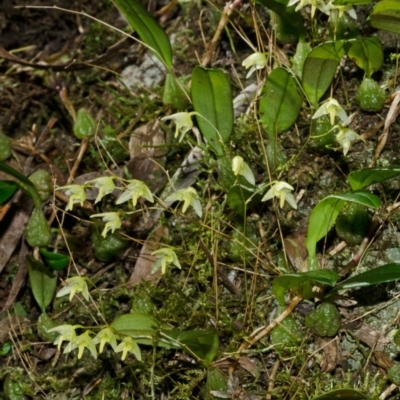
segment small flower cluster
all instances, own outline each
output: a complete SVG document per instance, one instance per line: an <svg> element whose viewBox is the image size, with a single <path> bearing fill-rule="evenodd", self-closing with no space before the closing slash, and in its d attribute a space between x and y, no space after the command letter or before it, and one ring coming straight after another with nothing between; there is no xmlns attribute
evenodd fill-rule
<svg viewBox="0 0 400 400"><path fill-rule="evenodd" d="M113 192L116 188L114 181L118 177L112 176L104 176L86 182L82 185L74 184L58 187L57 190L64 190L66 195L70 196L65 210L68 211L73 209L74 204L80 204L82 207L86 199L86 189L91 188L95 188L99 190L95 203L99 202L105 196ZM143 198L151 203L155 202L153 196L150 190L145 183L139 180L132 179L127 181L125 189L116 201L116 206L132 200L133 208L137 205L139 198ZM188 187L177 191L166 198L166 202L184 201L182 211L184 214L190 205L196 213L201 219L202 215L202 209L199 196L196 190L192 187ZM105 238L109 232L113 233L122 226L121 217L122 212L106 212L92 215L91 218L101 218L105 224L102 234ZM130 214L128 212L123 214Z"/></svg>
<svg viewBox="0 0 400 400"><path fill-rule="evenodd" d="M70 196L66 209L66 211L73 209L74 204L78 204L83 205L87 198L86 193L86 188L95 188L99 190L95 203L98 203L105 196L113 192L116 188L114 181L118 177L112 176L105 176L90 180L81 185L74 184L58 187L57 190L65 190L66 195ZM155 201L150 190L145 183L139 180L132 179L127 181L126 188L116 201L116 205L121 204L131 200L134 207L135 207L139 198L142 197L152 203ZM102 214L98 214L94 216L102 216Z"/></svg>
<svg viewBox="0 0 400 400"><path fill-rule="evenodd" d="M48 332L57 332L59 335L54 343L60 351L61 346L64 341L69 342L64 350L64 354L68 353L78 348L78 360L82 357L85 348L87 348L93 357L97 358L98 353L96 347L99 343L99 353L103 352L106 343L110 344L115 353L122 352L122 360L125 359L128 353L134 354L138 360L142 360L140 350L137 344L131 336L124 336L117 333L110 327L104 327L92 338L93 332L80 325L61 325L51 329ZM70 302L77 293L81 293L84 299L88 301L90 297L87 284L87 278L76 276L66 279L66 285L57 293L56 297L61 297L69 294L69 300ZM78 336L76 332L77 329L84 329L83 333ZM118 345L117 340L121 342Z"/></svg>
<svg viewBox="0 0 400 400"><path fill-rule="evenodd" d="M297 209L297 204L295 198L291 192L295 189L290 185L283 181L272 182L272 185L264 196L261 201L266 201L274 198L278 198L281 209L284 206L285 200L292 208ZM250 184L255 185L255 179L254 175L252 171L248 165L241 156L235 156L232 160L232 170L235 176L243 176ZM259 190L263 190L266 185L261 185Z"/></svg>
<svg viewBox="0 0 400 400"><path fill-rule="evenodd" d="M348 15L354 19L358 19L355 11L351 5L339 6L334 5L334 0L330 0L326 1L322 0L290 0L287 6L289 7L297 4L295 11L297 11L302 8L309 5L311 6L311 16L314 17L316 9L320 10L322 12L327 15L332 15L333 12L337 12L339 15L339 19L345 11Z"/></svg>
<svg viewBox="0 0 400 400"><path fill-rule="evenodd" d="M99 343L99 353L102 353L106 344L108 343L116 353L121 352L123 353L121 359L124 360L128 353L132 353L140 362L141 358L141 353L137 344L131 336L122 336L115 332L109 327L105 327L99 331L96 335L92 337L93 332L80 325L60 325L60 326L50 329L49 332L57 332L59 335L54 343L60 351L63 341L69 342L62 353L66 354L78 348L78 360L82 357L85 348L87 348L93 357L97 359L98 352L96 346ZM76 329L85 329L83 333L79 335L76 334Z"/></svg>
<svg viewBox="0 0 400 400"><path fill-rule="evenodd" d="M357 140L363 140L363 138L354 131L345 126L349 123L349 119L344 109L340 105L337 100L333 98L329 98L328 100L323 103L315 113L312 118L316 119L324 115L330 115L330 122L333 127L331 129L338 129L339 131L335 139L340 145L342 147L344 156L345 154L346 156L350 148L351 142ZM338 125L334 125L336 116L342 123Z"/></svg>

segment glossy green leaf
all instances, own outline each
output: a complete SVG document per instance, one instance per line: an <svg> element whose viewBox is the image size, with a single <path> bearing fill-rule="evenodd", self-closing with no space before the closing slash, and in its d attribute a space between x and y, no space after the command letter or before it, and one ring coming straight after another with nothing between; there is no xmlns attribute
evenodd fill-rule
<svg viewBox="0 0 400 400"><path fill-rule="evenodd" d="M295 11L295 6L287 7L289 0L285 1L269 0L256 0L257 3L263 5L277 14L286 22L286 24L292 27L294 32L301 38L303 38L306 36L306 32L303 19L299 13Z"/></svg>
<svg viewBox="0 0 400 400"><path fill-rule="evenodd" d="M42 257L45 264L50 268L54 270L60 270L64 269L69 265L70 257L67 255L51 252L48 251L42 248L41 250L40 248L40 253Z"/></svg>
<svg viewBox="0 0 400 400"><path fill-rule="evenodd" d="M16 183L22 191L33 199L36 208L41 208L42 201L33 183L25 176L4 162L0 160L0 170L13 177L17 179Z"/></svg>
<svg viewBox="0 0 400 400"><path fill-rule="evenodd" d="M331 292L336 292L341 290L345 290L364 287L368 286L400 280L400 263L390 263L367 271L347 279L336 286L334 288Z"/></svg>
<svg viewBox="0 0 400 400"><path fill-rule="evenodd" d="M196 116L200 130L217 155L221 156L225 154L224 144L228 143L233 129L233 124L234 118L231 86L227 77L221 70L211 69L206 69L197 65L193 70L192 75L192 97L194 109L201 116Z"/></svg>
<svg viewBox="0 0 400 400"><path fill-rule="evenodd" d="M275 68L269 75L264 85L262 92L263 96L260 101L259 108L261 116L261 123L269 135L276 135L290 128L296 120L300 111L302 103L302 98L298 91L296 82L292 75L284 68Z"/></svg>
<svg viewBox="0 0 400 400"><path fill-rule="evenodd" d="M338 194L329 196L320 201L313 210L310 217L306 242L309 257L312 259L316 257L316 248L317 242L325 236L333 226L340 211L346 202L354 202L372 208L378 208L380 205L380 199L376 196L369 192L360 190L343 194Z"/></svg>
<svg viewBox="0 0 400 400"><path fill-rule="evenodd" d="M32 292L35 299L41 309L42 313L44 313L46 309L51 302L54 296L56 288L57 282L57 277L41 263L36 260L33 257L29 256L26 258L28 269L29 279Z"/></svg>
<svg viewBox="0 0 400 400"><path fill-rule="evenodd" d="M387 167L367 168L351 172L348 176L349 183L353 190L356 190L364 188L372 184L386 181L400 175L400 166L393 166L391 167Z"/></svg>
<svg viewBox="0 0 400 400"><path fill-rule="evenodd" d="M158 23L146 9L138 0L114 0L114 2L129 24L137 33L146 46L148 46L157 57L165 64L168 69L172 69L172 48L168 36Z"/></svg>
<svg viewBox="0 0 400 400"><path fill-rule="evenodd" d="M371 77L373 73L377 71L382 67L383 63L383 49L381 43L378 38L374 37L367 37L361 38L347 42L345 46L347 51L347 56L354 60L358 67L364 70L367 77Z"/></svg>
<svg viewBox="0 0 400 400"><path fill-rule="evenodd" d="M18 188L18 184L12 181L7 181L1 180L0 183L0 204L4 204L7 200L11 198Z"/></svg>
<svg viewBox="0 0 400 400"><path fill-rule="evenodd" d="M285 304L284 296L287 290L292 289L296 289L301 285L307 282L313 284L315 282L330 286L334 286L337 281L339 277L334 271L321 269L314 271L308 271L303 273L285 274L278 276L274 281L272 287L272 291L281 306Z"/></svg>
<svg viewBox="0 0 400 400"><path fill-rule="evenodd" d="M303 78L302 83L304 91L310 103L316 108L320 99L329 87L334 77L341 58L344 54L343 41L338 41L336 42L326 42L312 50L308 56L304 64L302 76Z"/></svg>
<svg viewBox="0 0 400 400"><path fill-rule="evenodd" d="M310 400L370 400L370 397L357 390L353 389L337 389L339 390L334 390L313 398Z"/></svg>
<svg viewBox="0 0 400 400"><path fill-rule="evenodd" d="M376 4L370 15L369 20L371 25L376 28L388 31L393 33L400 34L400 2L397 0L382 0Z"/></svg>
<svg viewBox="0 0 400 400"><path fill-rule="evenodd" d="M183 332L177 337L177 341L181 344L183 349L185 349L199 358L210 363L214 360L217 355L219 348L219 344L220 344L218 335L216 329L207 329L205 330L195 330Z"/></svg>

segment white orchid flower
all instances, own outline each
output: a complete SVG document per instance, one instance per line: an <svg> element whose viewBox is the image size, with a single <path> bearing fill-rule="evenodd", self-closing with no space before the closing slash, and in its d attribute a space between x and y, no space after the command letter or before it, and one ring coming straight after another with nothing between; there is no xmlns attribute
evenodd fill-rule
<svg viewBox="0 0 400 400"><path fill-rule="evenodd" d="M243 159L243 158L239 156L235 156L232 160L232 170L235 176L242 175L250 184L255 185L255 179L254 175L252 171L248 165Z"/></svg>
<svg viewBox="0 0 400 400"><path fill-rule="evenodd" d="M291 192L295 189L290 185L283 181L279 181L274 183L262 199L262 201L266 201L271 199L276 198L280 200L280 205L281 209L284 205L285 200L292 208L297 209L297 204L295 198Z"/></svg>
<svg viewBox="0 0 400 400"><path fill-rule="evenodd" d="M246 76L246 79L250 77L256 70L259 70L265 68L267 61L266 53L256 52L249 56L242 62L242 66L243 66L247 69L251 68L250 69Z"/></svg>
<svg viewBox="0 0 400 400"><path fill-rule="evenodd" d="M315 119L327 114L330 116L330 121L331 125L334 125L336 116L341 120L343 124L347 124L349 121L347 114L343 108L335 98L330 98L322 104L317 110L311 119Z"/></svg>
<svg viewBox="0 0 400 400"><path fill-rule="evenodd" d="M169 116L165 117L162 118L161 121L168 120L173 120L176 125L175 136L175 138L177 138L180 132L180 137L178 141L181 142L184 136L187 132L193 128L193 125L192 116L196 114L195 112L178 112L180 113L173 114Z"/></svg>
<svg viewBox="0 0 400 400"><path fill-rule="evenodd" d="M342 127L339 126L339 132L336 136L335 140L340 144L343 149L343 154L346 156L350 148L351 142L357 140L364 140L363 138L354 131L348 128Z"/></svg>

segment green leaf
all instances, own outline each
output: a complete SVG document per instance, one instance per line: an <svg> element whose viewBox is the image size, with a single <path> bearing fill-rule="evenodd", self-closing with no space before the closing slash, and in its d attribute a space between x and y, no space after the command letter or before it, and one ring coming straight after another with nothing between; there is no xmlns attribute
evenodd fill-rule
<svg viewBox="0 0 400 400"><path fill-rule="evenodd" d="M400 175L400 166L394 166L392 167L387 167L367 168L351 172L348 176L349 183L353 190L361 189L375 183L379 183L393 178Z"/></svg>
<svg viewBox="0 0 400 400"><path fill-rule="evenodd" d="M30 180L18 171L11 167L3 161L0 161L0 170L11 176L12 176L18 180L16 183L22 191L33 199L36 208L40 208L42 203L39 194L34 185Z"/></svg>
<svg viewBox="0 0 400 400"><path fill-rule="evenodd" d="M11 198L18 188L18 184L12 181L8 181L0 180L0 204L4 204L7 200Z"/></svg>
<svg viewBox="0 0 400 400"><path fill-rule="evenodd" d="M376 196L369 192L360 190L342 194L338 194L329 196L320 201L314 209L311 214L308 228L308 232L306 242L309 258L314 259L316 256L316 246L318 241L326 235L333 226L340 211L346 202L353 202L373 208L378 208L380 205L380 199Z"/></svg>
<svg viewBox="0 0 400 400"><path fill-rule="evenodd" d="M372 26L376 28L388 31L393 33L400 34L400 2L397 0L382 0L376 4L370 15L369 20Z"/></svg>
<svg viewBox="0 0 400 400"><path fill-rule="evenodd" d="M313 398L310 400L370 400L370 397L357 390L351 389L337 389L339 390L334 390Z"/></svg>
<svg viewBox="0 0 400 400"><path fill-rule="evenodd" d="M306 30L304 27L304 23L303 19L299 13L295 11L295 7L287 7L288 1L266 0L256 0L257 3L263 5L277 14L290 26L291 26L300 38L305 38L306 34Z"/></svg>
<svg viewBox="0 0 400 400"><path fill-rule="evenodd" d="M261 116L261 121L269 136L281 133L290 128L296 120L300 111L302 103L302 98L299 93L297 87L296 82L292 75L284 68L275 68L269 75L265 83L262 91L263 95L259 105L259 109Z"/></svg>
<svg viewBox="0 0 400 400"><path fill-rule="evenodd" d="M216 391L218 392L222 392L221 398L227 398L226 393L228 389L228 379L226 375L225 375L216 368L212 367L207 372L207 377L206 386L208 393L213 395L213 399L219 399L220 397L215 393L211 393Z"/></svg>
<svg viewBox="0 0 400 400"><path fill-rule="evenodd" d="M310 103L316 108L320 99L329 87L334 77L341 58L344 54L343 41L338 41L336 42L326 42L312 50L305 61L302 74L303 80L302 82L304 91Z"/></svg>
<svg viewBox="0 0 400 400"><path fill-rule="evenodd" d="M192 353L197 357L201 359L210 362L204 364L210 364L215 358L218 352L220 343L218 335L216 329L208 329L204 330L195 330L183 332L176 338L178 342L184 346L181 347L190 353Z"/></svg>
<svg viewBox="0 0 400 400"><path fill-rule="evenodd" d="M70 257L67 255L51 252L46 250L42 248L41 250L40 248L40 253L42 257L45 264L49 267L54 270L61 270L65 268L69 265Z"/></svg>
<svg viewBox="0 0 400 400"><path fill-rule="evenodd" d="M45 313L45 310L51 302L54 296L56 288L57 282L57 277L42 264L29 255L26 260L28 268L29 279L32 292L35 299L41 309L42 313Z"/></svg>
<svg viewBox="0 0 400 400"><path fill-rule="evenodd" d="M255 187L248 184L241 184L232 186L227 195L227 202L228 206L240 216L245 216L246 210L254 205L259 203L261 199L261 195L254 195ZM247 204L247 200L252 196L253 196L252 200Z"/></svg>
<svg viewBox="0 0 400 400"><path fill-rule="evenodd" d="M145 344L152 345L154 336L159 328L159 324L154 318L149 315L140 313L129 313L121 316L117 318L112 322L111 327L119 334L133 337L137 343L141 344Z"/></svg>
<svg viewBox="0 0 400 400"><path fill-rule="evenodd" d="M357 5L368 4L372 3L372 0L334 0L333 4L336 6L347 5Z"/></svg>
<svg viewBox="0 0 400 400"><path fill-rule="evenodd" d="M308 283L312 284L315 282L330 286L334 286L337 281L339 277L334 271L320 269L315 271L309 271L302 273L288 274L284 274L277 277L274 281L272 287L272 291L281 306L285 304L284 296L287 290L292 289L296 289L301 285L308 282Z"/></svg>
<svg viewBox="0 0 400 400"><path fill-rule="evenodd" d="M228 78L222 71L214 69L206 69L197 65L193 70L192 75L192 97L194 109L200 116L196 116L200 130L217 155L221 156L225 154L224 145L229 141L233 128L233 121L234 119L231 87Z"/></svg>
<svg viewBox="0 0 400 400"><path fill-rule="evenodd" d="M378 71L382 67L383 61L383 51L381 43L378 38L374 37L367 37L365 38L361 38L347 42L345 45L347 51L347 55L354 60L358 67L364 70L367 77L370 78L374 72Z"/></svg>
<svg viewBox="0 0 400 400"><path fill-rule="evenodd" d="M336 292L341 290L345 290L363 287L400 280L400 263L391 263L370 270L347 279L336 286L334 288L331 292Z"/></svg>
<svg viewBox="0 0 400 400"><path fill-rule="evenodd" d="M179 345L173 340L167 339L171 336L174 340L177 335L172 331L165 331L166 335L166 338L160 336L161 332L160 329L160 325L157 320L148 314L140 313L131 313L120 316L112 322L111 327L119 334L133 337L138 344L151 345L156 345L160 347L173 348L179 348Z"/></svg>
<svg viewBox="0 0 400 400"><path fill-rule="evenodd" d="M172 69L172 48L168 36L158 23L138 0L113 0L119 10L127 20L129 24L138 34L145 45L149 47L154 54L163 62L169 70Z"/></svg>

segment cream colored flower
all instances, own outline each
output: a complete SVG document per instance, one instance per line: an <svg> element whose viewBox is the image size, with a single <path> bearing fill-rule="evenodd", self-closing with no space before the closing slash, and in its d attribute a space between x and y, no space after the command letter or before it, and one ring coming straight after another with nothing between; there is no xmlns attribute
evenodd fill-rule
<svg viewBox="0 0 400 400"><path fill-rule="evenodd" d="M97 352L95 344L93 339L90 335L90 331L86 330L84 333L78 336L72 341L68 344L63 353L67 353L72 351L77 348L78 348L78 357L76 358L80 359L82 356L85 348L87 348L95 359L97 359Z"/></svg>
<svg viewBox="0 0 400 400"><path fill-rule="evenodd" d="M290 0L287 6L289 7L294 5L299 2L295 10L297 11L302 8L308 5L311 5L311 16L314 17L316 9L318 9L322 12L328 15L332 7L332 5L322 0Z"/></svg>
<svg viewBox="0 0 400 400"><path fill-rule="evenodd" d="M173 114L169 116L161 118L162 121L167 120L173 120L176 125L175 136L175 138L177 138L180 132L181 135L179 139L179 142L181 142L184 136L187 132L193 128L193 125L192 116L196 114L195 112L182 112L174 114Z"/></svg>
<svg viewBox="0 0 400 400"><path fill-rule="evenodd" d="M139 198L142 197L150 202L154 202L152 194L150 190L145 183L139 180L130 180L128 185L125 190L120 196L117 200L115 204L118 205L130 200L132 200L134 208L135 207Z"/></svg>
<svg viewBox="0 0 400 400"><path fill-rule="evenodd" d="M85 185L81 185L74 184L65 186L62 187L58 187L57 190L65 190L66 196L70 196L69 201L66 208L66 211L71 210L73 209L73 205L77 203L78 203L82 206L86 199Z"/></svg>
<svg viewBox="0 0 400 400"><path fill-rule="evenodd" d="M343 127L339 127L339 132L336 136L335 140L342 146L344 155L348 155L347 154L350 148L351 142L357 140L364 140L363 138L354 131L348 128Z"/></svg>
<svg viewBox="0 0 400 400"><path fill-rule="evenodd" d="M57 293L56 297L61 297L70 294L69 301L71 301L77 292L78 293L82 293L82 295L88 302L89 298L89 294L88 287L86 281L88 279L80 276L75 276L70 278L66 279L66 286L65 286Z"/></svg>
<svg viewBox="0 0 400 400"><path fill-rule="evenodd" d="M93 339L94 343L96 344L100 343L99 349L99 353L102 353L105 345L108 342L116 353L117 347L117 337L116 335L111 328L107 327L98 332L98 333Z"/></svg>
<svg viewBox="0 0 400 400"><path fill-rule="evenodd" d="M116 179L112 176L103 176L105 177L101 177L85 182L85 185L94 186L94 187L99 189L99 192L97 198L96 197L95 203L99 202L104 196L113 192L115 188L114 179Z"/></svg>
<svg viewBox="0 0 400 400"><path fill-rule="evenodd" d="M152 273L156 272L157 270L161 268L162 275L163 274L165 274L167 265L172 264L176 266L177 268L181 269L181 266L179 261L175 252L172 248L162 248L153 252L152 251L152 255L156 256L156 261L152 270Z"/></svg>
<svg viewBox="0 0 400 400"><path fill-rule="evenodd" d="M127 336L123 338L123 339L119 344L116 349L115 352L122 352L122 357L120 358L124 361L126 357L128 352L133 353L140 362L141 358L141 353L139 348L137 344L132 337L128 336Z"/></svg>
<svg viewBox="0 0 400 400"><path fill-rule="evenodd" d="M104 222L106 222L105 226L101 235L105 238L109 230L113 234L115 230L120 228L122 224L120 218L119 213L115 212L105 212L107 213L94 214L90 216L90 218L99 217L101 217Z"/></svg>
<svg viewBox="0 0 400 400"><path fill-rule="evenodd" d="M179 201L183 201L184 203L182 208L182 212L185 213L188 207L192 206L197 215L201 218L202 216L202 209L199 196L196 190L191 187L179 190L167 197L165 201L170 202Z"/></svg>
<svg viewBox="0 0 400 400"><path fill-rule="evenodd" d="M266 53L256 52L249 56L242 62L242 66L243 66L247 69L251 68L250 69L246 76L246 80L248 78L257 70L265 68L267 61Z"/></svg>
<svg viewBox="0 0 400 400"><path fill-rule="evenodd" d="M266 201L271 199L276 198L280 200L280 207L283 207L286 200L292 208L297 209L297 204L294 197L291 192L295 189L290 185L283 181L279 181L274 183L262 199L262 201Z"/></svg>
<svg viewBox="0 0 400 400"><path fill-rule="evenodd" d="M232 160L232 170L235 176L242 175L250 184L255 185L255 178L253 173L248 164L244 162L243 158L239 156L235 156Z"/></svg>
<svg viewBox="0 0 400 400"><path fill-rule="evenodd" d="M57 345L58 350L60 350L63 341L73 342L76 338L76 331L75 333L76 328L81 326L75 325L77 326L67 325L61 325L54 328L48 330L48 332L55 332L59 333L59 335L53 344Z"/></svg>
<svg viewBox="0 0 400 400"><path fill-rule="evenodd" d="M348 117L345 111L335 98L330 98L322 104L315 113L311 119L315 119L327 114L330 116L330 121L331 125L334 125L336 115L344 124L348 123Z"/></svg>

